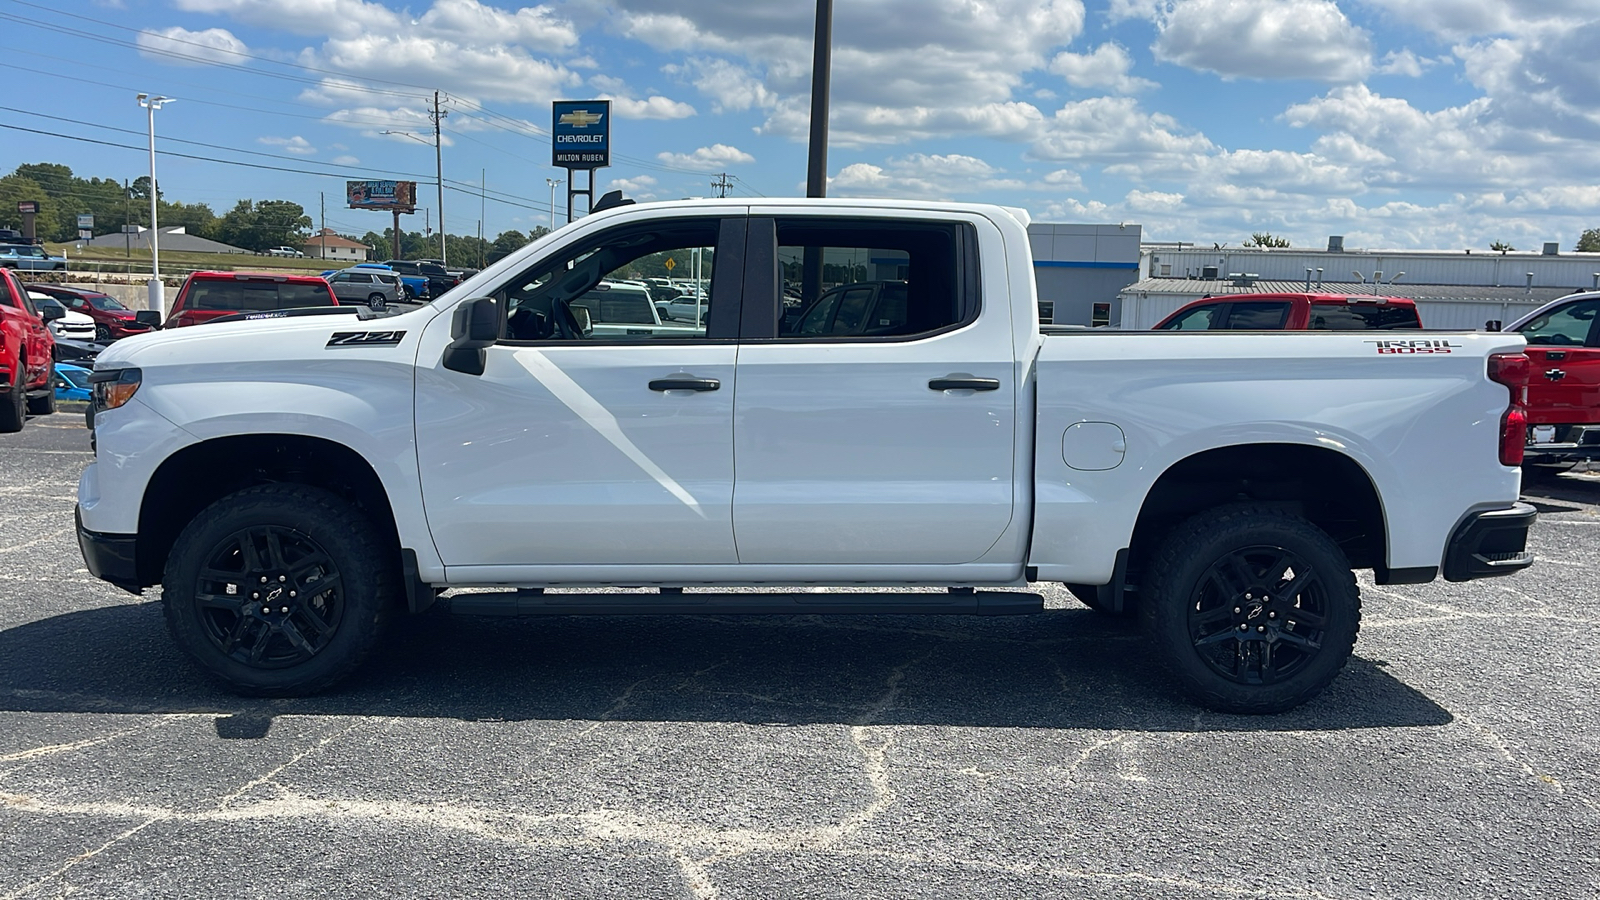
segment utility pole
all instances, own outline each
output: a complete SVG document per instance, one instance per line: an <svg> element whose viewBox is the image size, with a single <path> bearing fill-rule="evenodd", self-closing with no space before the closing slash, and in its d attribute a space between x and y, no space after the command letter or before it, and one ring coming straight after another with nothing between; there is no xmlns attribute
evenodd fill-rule
<svg viewBox="0 0 1600 900"><path fill-rule="evenodd" d="M729 179L728 173L720 173L715 180L711 181L711 187L718 191L717 197L721 198L726 198L728 189L732 186L728 179Z"/></svg>
<svg viewBox="0 0 1600 900"><path fill-rule="evenodd" d="M326 260L326 239L325 196L325 192L319 192L320 217L321 227L319 233L319 258Z"/></svg>
<svg viewBox="0 0 1600 900"><path fill-rule="evenodd" d="M483 226L486 213L486 169L480 169L480 218L478 222L478 268L483 268L484 262Z"/></svg>
<svg viewBox="0 0 1600 900"><path fill-rule="evenodd" d="M832 0L817 0L811 99L807 189L807 198L823 198L826 194L827 151L831 58ZM822 247L804 247L802 270L802 302L808 304L820 296L824 269L824 251Z"/></svg>
<svg viewBox="0 0 1600 900"><path fill-rule="evenodd" d="M125 237L125 255L127 272L131 275L131 192L128 180L125 178L125 220L123 230Z"/></svg>
<svg viewBox="0 0 1600 900"><path fill-rule="evenodd" d="M440 92L435 90L433 108L430 118L434 126L434 131L436 155L436 170L438 190L438 204L440 208L440 226L441 262L447 265L448 259L443 212L442 154L441 147L441 121L449 112L440 110Z"/></svg>

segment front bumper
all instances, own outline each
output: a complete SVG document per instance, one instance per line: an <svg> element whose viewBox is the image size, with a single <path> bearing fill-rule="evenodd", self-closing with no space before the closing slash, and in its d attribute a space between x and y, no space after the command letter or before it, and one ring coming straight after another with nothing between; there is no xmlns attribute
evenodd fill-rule
<svg viewBox="0 0 1600 900"><path fill-rule="evenodd" d="M110 534L90 531L83 526L81 514L75 508L75 521L80 551L91 574L131 593L140 594L143 587L137 574L136 535Z"/></svg>
<svg viewBox="0 0 1600 900"><path fill-rule="evenodd" d="M1454 582L1511 574L1529 567L1534 561L1533 555L1526 550L1527 535L1537 516L1535 507L1519 502L1508 508L1491 510L1471 514L1457 527L1446 548L1443 571L1446 580Z"/></svg>

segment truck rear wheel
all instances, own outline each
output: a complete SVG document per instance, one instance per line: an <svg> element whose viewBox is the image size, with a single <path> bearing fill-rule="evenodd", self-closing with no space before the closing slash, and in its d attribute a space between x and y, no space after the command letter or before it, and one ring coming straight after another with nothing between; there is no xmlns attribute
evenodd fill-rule
<svg viewBox="0 0 1600 900"><path fill-rule="evenodd" d="M180 534L169 557L163 580L164 615L174 639L197 663L239 693L266 696L306 695L324 690L351 674L374 648L388 614L398 601L394 553L379 529L354 506L327 491L303 485L277 484L248 488L225 497L203 510Z"/></svg>
<svg viewBox="0 0 1600 900"><path fill-rule="evenodd" d="M1216 711L1253 714L1281 712L1302 704L1319 694L1345 666L1359 631L1360 595L1348 562L1340 548L1326 533L1300 516L1272 507L1240 504L1205 511L1178 526L1166 539L1151 565L1148 601L1140 604L1147 629L1177 681L1198 702Z"/></svg>
<svg viewBox="0 0 1600 900"><path fill-rule="evenodd" d="M8 391L0 395L0 433L14 433L20 431L25 423L27 402L25 386L22 373L25 363L19 355L13 374L13 383Z"/></svg>

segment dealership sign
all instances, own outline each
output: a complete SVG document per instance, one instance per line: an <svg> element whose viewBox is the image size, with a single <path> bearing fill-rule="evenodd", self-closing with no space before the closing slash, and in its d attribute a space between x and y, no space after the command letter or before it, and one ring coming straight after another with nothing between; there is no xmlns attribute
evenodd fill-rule
<svg viewBox="0 0 1600 900"><path fill-rule="evenodd" d="M610 166L610 138L611 103L607 100L587 101L554 101L553 107L552 142L554 166L570 169L591 169Z"/></svg>
<svg viewBox="0 0 1600 900"><path fill-rule="evenodd" d="M347 194L348 206L353 209L390 210L407 214L413 213L416 205L416 182L408 181L347 181Z"/></svg>

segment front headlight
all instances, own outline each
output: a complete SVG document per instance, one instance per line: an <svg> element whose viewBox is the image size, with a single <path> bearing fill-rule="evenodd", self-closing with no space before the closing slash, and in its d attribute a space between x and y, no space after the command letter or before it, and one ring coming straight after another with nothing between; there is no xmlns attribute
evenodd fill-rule
<svg viewBox="0 0 1600 900"><path fill-rule="evenodd" d="M101 411L117 408L125 404L134 396L142 382L142 371L138 368L123 368L121 369L99 370L90 373L88 380L92 386L94 410Z"/></svg>

